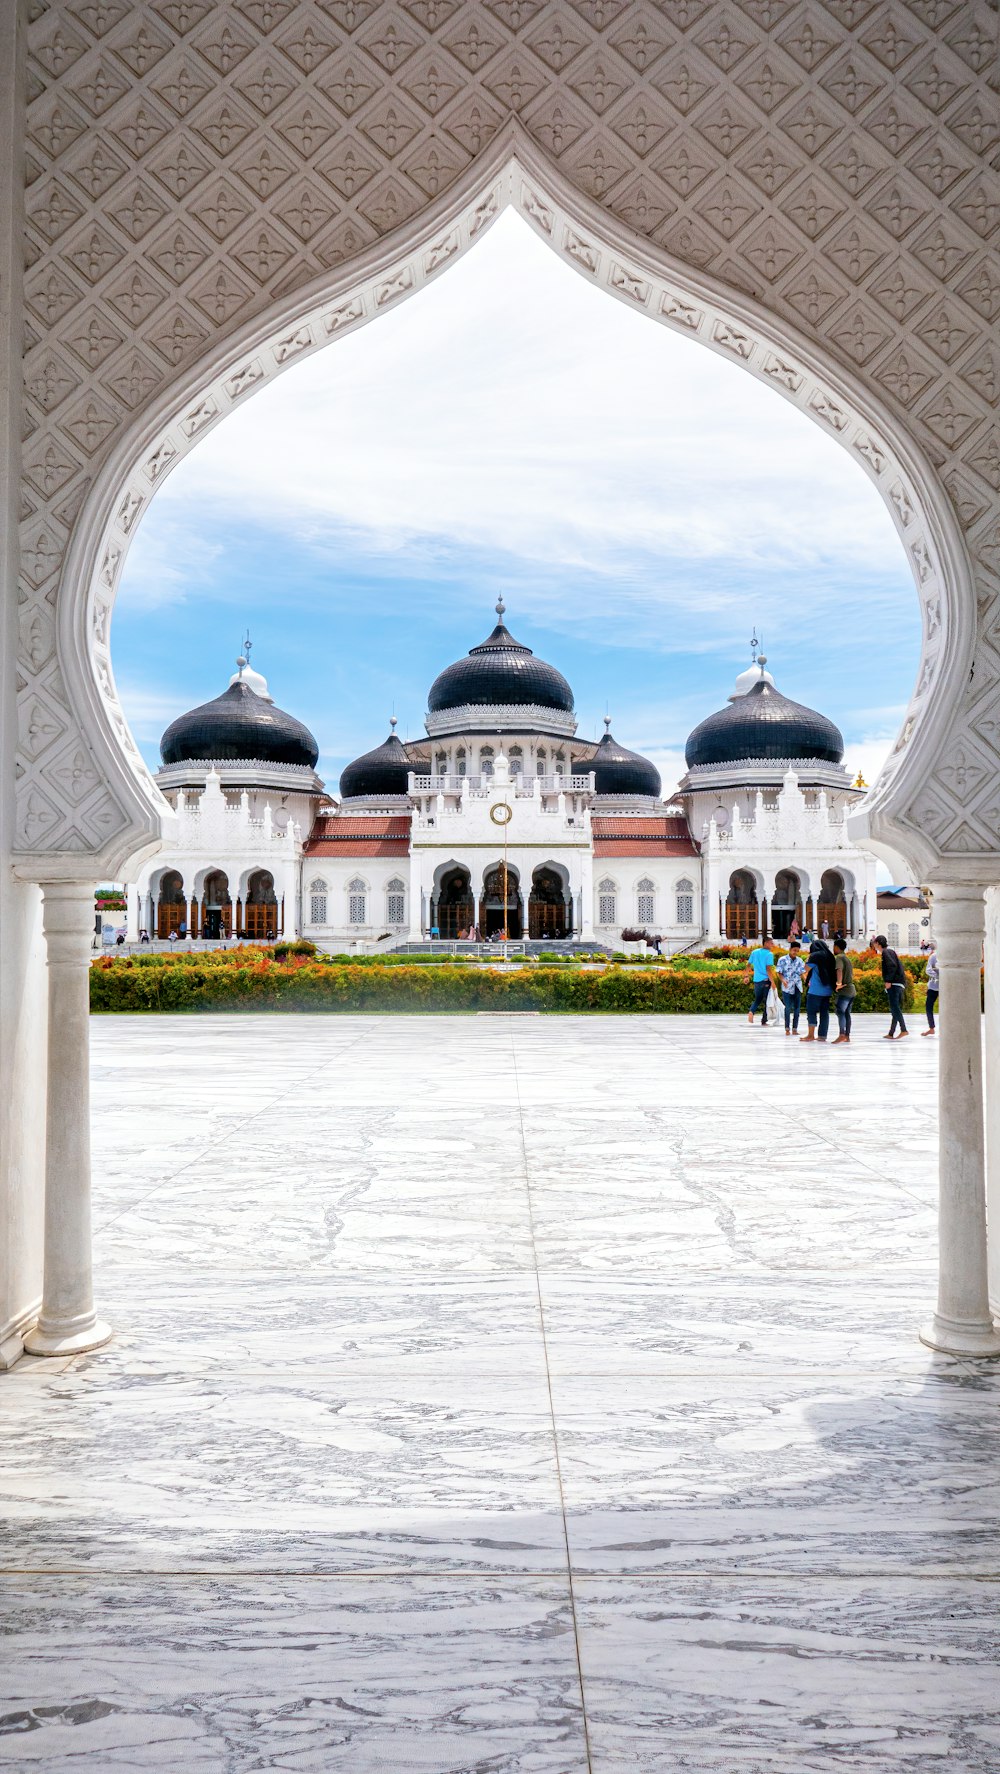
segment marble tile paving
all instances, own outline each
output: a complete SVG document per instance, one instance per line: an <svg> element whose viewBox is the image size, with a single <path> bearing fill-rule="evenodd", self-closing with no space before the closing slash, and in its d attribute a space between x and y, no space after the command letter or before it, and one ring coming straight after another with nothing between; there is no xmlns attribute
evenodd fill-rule
<svg viewBox="0 0 1000 1774"><path fill-rule="evenodd" d="M0 1381L0 1770L233 1774L274 1768L312 1774L813 1774L995 1774L1000 1761L1000 1375L994 1366L932 1357L915 1334L934 1297L935 1043L882 1044L882 1019L858 1018L851 1050L806 1048L732 1018L219 1017L103 1018L93 1022L95 1215L99 1302L117 1331L108 1349L68 1362L25 1361Z"/></svg>

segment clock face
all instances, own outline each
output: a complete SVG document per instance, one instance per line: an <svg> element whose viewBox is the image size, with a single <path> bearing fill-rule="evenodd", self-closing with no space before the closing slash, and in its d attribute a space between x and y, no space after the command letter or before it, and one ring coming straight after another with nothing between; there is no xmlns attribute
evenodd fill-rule
<svg viewBox="0 0 1000 1774"><path fill-rule="evenodd" d="M500 802L490 808L490 817L493 823L503 827L509 824L513 816L512 806L505 802Z"/></svg>

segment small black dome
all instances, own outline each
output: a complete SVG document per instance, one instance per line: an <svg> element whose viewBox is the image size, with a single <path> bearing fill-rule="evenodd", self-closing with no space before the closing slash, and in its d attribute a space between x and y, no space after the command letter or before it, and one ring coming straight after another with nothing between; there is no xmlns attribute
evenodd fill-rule
<svg viewBox="0 0 1000 1774"><path fill-rule="evenodd" d="M406 795L408 788L407 777L415 766L393 730L389 737L378 747L358 758L346 766L340 777L340 793L343 798L374 797Z"/></svg>
<svg viewBox="0 0 1000 1774"><path fill-rule="evenodd" d="M318 745L312 734L302 723L264 699L238 678L220 696L178 717L162 735L160 749L164 766L193 760L230 761L255 760L314 768L318 759Z"/></svg>
<svg viewBox="0 0 1000 1774"><path fill-rule="evenodd" d="M600 795L638 795L659 798L661 790L660 774L650 760L621 746L607 730L585 768L595 771L595 792Z"/></svg>
<svg viewBox="0 0 1000 1774"><path fill-rule="evenodd" d="M429 691L428 708L431 713L465 706L532 705L573 713L573 693L566 679L554 667L535 657L531 649L517 643L503 623L504 607L502 601L497 606L499 621L487 640L439 674Z"/></svg>
<svg viewBox="0 0 1000 1774"><path fill-rule="evenodd" d="M745 760L775 761L805 759L839 765L843 757L844 741L839 729L824 716L785 697L769 683L763 680L699 724L689 736L685 752L687 767L735 763Z"/></svg>

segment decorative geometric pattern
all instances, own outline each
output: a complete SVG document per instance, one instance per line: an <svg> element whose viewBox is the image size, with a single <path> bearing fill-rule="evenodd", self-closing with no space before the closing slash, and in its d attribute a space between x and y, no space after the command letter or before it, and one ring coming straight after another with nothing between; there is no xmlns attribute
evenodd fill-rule
<svg viewBox="0 0 1000 1774"><path fill-rule="evenodd" d="M19 678L22 699L18 842L27 855L109 854L133 816L89 760L84 717L70 706L56 641L63 569L84 500L126 430L220 345L428 211L516 119L535 152L609 215L609 224L795 328L870 389L873 406L924 448L966 534L980 595L978 656L949 740L911 815L939 850L963 854L1000 849L1000 192L999 13L984 0L466 0L231 0L32 0L29 29L25 419ZM145 778L116 701L106 640L114 584L139 510L189 439L288 357L335 335L329 313L322 341L308 329L235 364L226 387L193 405L132 475L101 565L105 593L92 604L90 639L98 690L139 781ZM895 514L910 545L924 608L926 659L900 747L916 735L945 615L933 588L934 547L898 478ZM589 241L552 243L617 295L652 309L652 287ZM758 342L713 332L706 339L797 394L803 366L765 369ZM415 285L412 268L392 290L336 323L348 326ZM818 386L809 397L813 412L838 431L838 407ZM724 324L703 310L697 323L662 309L658 318L699 331ZM883 479L886 449L868 434L867 471Z"/></svg>

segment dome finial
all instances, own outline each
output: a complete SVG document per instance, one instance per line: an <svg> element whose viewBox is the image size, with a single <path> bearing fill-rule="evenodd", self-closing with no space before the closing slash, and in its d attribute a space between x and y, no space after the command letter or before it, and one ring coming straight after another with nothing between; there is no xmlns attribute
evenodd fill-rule
<svg viewBox="0 0 1000 1774"><path fill-rule="evenodd" d="M506 608L502 594L499 597L495 606L496 613L502 621Z"/></svg>
<svg viewBox="0 0 1000 1774"><path fill-rule="evenodd" d="M391 731L394 735L398 722L394 714L390 717L390 721L389 723Z"/></svg>
<svg viewBox="0 0 1000 1774"><path fill-rule="evenodd" d="M611 721L610 714L606 714L604 718L604 724L606 733L610 733Z"/></svg>
<svg viewBox="0 0 1000 1774"><path fill-rule="evenodd" d="M754 625L751 641L751 655L753 662L757 661L759 647L760 645L756 630L756 625Z"/></svg>

